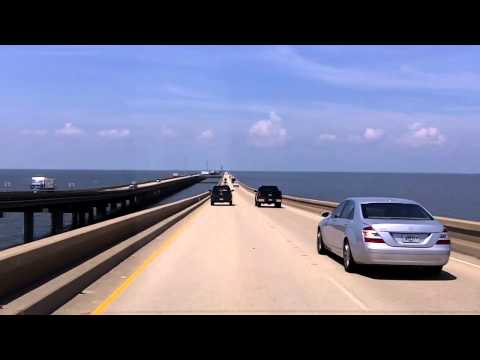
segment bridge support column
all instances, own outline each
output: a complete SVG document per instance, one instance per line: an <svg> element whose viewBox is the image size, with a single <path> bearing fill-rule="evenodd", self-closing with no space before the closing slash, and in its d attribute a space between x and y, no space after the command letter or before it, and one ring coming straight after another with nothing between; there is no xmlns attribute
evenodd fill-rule
<svg viewBox="0 0 480 360"><path fill-rule="evenodd" d="M33 241L34 229L34 212L32 211L25 211L24 214L24 243L27 243Z"/></svg>
<svg viewBox="0 0 480 360"><path fill-rule="evenodd" d="M58 234L62 232L64 227L64 219L63 212L60 210L55 210L51 212L51 230L52 234Z"/></svg>
<svg viewBox="0 0 480 360"><path fill-rule="evenodd" d="M116 211L117 209L117 204L116 202L112 202L110 205L110 212L112 213Z"/></svg>
<svg viewBox="0 0 480 360"><path fill-rule="evenodd" d="M88 220L87 224L89 225L94 223L95 219L94 214L94 209L92 206L90 209L89 207L87 214L88 212Z"/></svg>
<svg viewBox="0 0 480 360"><path fill-rule="evenodd" d="M73 228L77 228L79 224L79 213L77 211L73 211L72 214L72 226Z"/></svg>
<svg viewBox="0 0 480 360"><path fill-rule="evenodd" d="M85 212L84 210L80 210L78 213L79 217L79 224L78 222L79 227L81 227L85 226Z"/></svg>
<svg viewBox="0 0 480 360"><path fill-rule="evenodd" d="M106 205L102 204L101 204L96 207L97 211L97 215L98 215L100 219L104 219L106 216Z"/></svg>
<svg viewBox="0 0 480 360"><path fill-rule="evenodd" d="M130 208L135 209L137 204L137 200L136 196L134 196L129 199L129 204Z"/></svg>

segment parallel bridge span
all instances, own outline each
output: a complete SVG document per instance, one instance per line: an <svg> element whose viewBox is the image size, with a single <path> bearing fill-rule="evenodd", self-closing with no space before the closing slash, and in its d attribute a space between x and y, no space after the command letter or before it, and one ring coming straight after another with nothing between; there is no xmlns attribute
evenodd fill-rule
<svg viewBox="0 0 480 360"><path fill-rule="evenodd" d="M129 185L81 190L55 191L51 192L44 191L36 192L30 191L0 192L0 216L5 212L22 212L24 216L24 243L33 241L34 231L34 212L49 212L51 216L51 234L57 234L64 231L64 213L72 213L72 228L74 229L116 216L139 210L187 187L206 179L203 175L195 174L187 176L161 179L159 182L155 181L140 182L135 189L130 189Z"/></svg>

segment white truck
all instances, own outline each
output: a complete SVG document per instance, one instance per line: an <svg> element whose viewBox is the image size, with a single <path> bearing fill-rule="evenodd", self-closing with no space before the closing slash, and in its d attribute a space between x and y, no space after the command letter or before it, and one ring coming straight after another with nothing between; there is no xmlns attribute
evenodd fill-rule
<svg viewBox="0 0 480 360"><path fill-rule="evenodd" d="M51 178L43 177L32 177L32 180L31 189L36 190L46 190L51 191L55 190L56 185L55 183L55 179Z"/></svg>

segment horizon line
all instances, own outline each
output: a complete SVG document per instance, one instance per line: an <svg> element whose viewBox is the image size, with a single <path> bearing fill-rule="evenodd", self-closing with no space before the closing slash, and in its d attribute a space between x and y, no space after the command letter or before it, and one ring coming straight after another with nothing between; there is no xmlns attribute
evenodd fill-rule
<svg viewBox="0 0 480 360"><path fill-rule="evenodd" d="M224 169L223 171L236 172L279 172L284 173L288 172L295 173L367 173L390 174L433 174L456 175L480 175L480 172L453 172L431 171L424 172L414 171L367 171L345 170L257 170L235 169ZM69 169L61 168L0 168L0 171L10 170L19 171L86 171L125 171L138 172L173 171L180 172L203 171L207 171L200 169L174 169L176 168L168 169L95 169L79 168L75 169L71 168ZM211 169L208 171L222 171L218 169Z"/></svg>

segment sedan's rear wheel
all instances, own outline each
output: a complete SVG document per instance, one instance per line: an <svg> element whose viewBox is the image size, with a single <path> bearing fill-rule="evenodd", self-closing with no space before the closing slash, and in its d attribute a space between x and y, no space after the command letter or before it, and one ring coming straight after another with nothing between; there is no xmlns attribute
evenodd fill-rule
<svg viewBox="0 0 480 360"><path fill-rule="evenodd" d="M439 275L441 274L443 270L443 266L429 266L425 269L428 274L433 275Z"/></svg>
<svg viewBox="0 0 480 360"><path fill-rule="evenodd" d="M354 273L357 269L357 265L354 260L352 255L350 246L348 241L347 239L344 243L343 252L343 259L345 271L349 273Z"/></svg>
<svg viewBox="0 0 480 360"><path fill-rule="evenodd" d="M324 255L327 253L325 246L323 242L323 239L320 228L319 230L318 228L317 233L317 250L319 254Z"/></svg>

